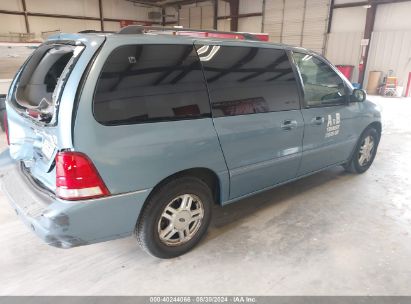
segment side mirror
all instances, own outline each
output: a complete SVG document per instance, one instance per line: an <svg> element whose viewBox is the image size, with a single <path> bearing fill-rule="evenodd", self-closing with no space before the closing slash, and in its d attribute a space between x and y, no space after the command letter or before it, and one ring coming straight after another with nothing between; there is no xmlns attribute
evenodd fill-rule
<svg viewBox="0 0 411 304"><path fill-rule="evenodd" d="M367 94L365 90L361 89L354 89L352 94L351 97L351 101L354 102L364 102L366 100L367 96Z"/></svg>

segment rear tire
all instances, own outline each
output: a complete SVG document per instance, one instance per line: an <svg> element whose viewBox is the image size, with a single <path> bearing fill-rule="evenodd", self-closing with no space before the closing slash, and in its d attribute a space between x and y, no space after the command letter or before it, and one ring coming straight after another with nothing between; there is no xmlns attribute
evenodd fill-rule
<svg viewBox="0 0 411 304"><path fill-rule="evenodd" d="M213 198L211 190L202 180L192 177L183 177L175 179L160 187L150 196L142 211L135 230L135 234L139 244L144 250L155 257L167 259L179 256L191 250L201 239L205 234L210 223Z"/></svg>
<svg viewBox="0 0 411 304"><path fill-rule="evenodd" d="M380 138L379 132L375 128L371 127L364 131L359 141L358 142L350 161L343 165L344 169L348 172L360 174L368 170L372 164L376 154Z"/></svg>

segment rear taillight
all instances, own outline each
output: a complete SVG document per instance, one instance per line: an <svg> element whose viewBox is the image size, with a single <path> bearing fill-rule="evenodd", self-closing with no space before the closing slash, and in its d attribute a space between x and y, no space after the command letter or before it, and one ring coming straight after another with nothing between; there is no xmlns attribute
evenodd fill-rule
<svg viewBox="0 0 411 304"><path fill-rule="evenodd" d="M67 200L78 200L96 198L109 195L110 193L101 178L97 170L89 158L85 154L77 152L59 152L56 157L56 195L60 198Z"/></svg>
<svg viewBox="0 0 411 304"><path fill-rule="evenodd" d="M5 135L6 133L7 144L10 145L9 134L8 122L7 117L7 111L5 110L3 114L3 120Z"/></svg>

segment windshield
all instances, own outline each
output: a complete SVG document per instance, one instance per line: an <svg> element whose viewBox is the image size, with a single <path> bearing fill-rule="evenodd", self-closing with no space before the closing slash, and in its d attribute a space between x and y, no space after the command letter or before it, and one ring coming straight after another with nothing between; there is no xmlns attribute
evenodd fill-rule
<svg viewBox="0 0 411 304"><path fill-rule="evenodd" d="M31 56L23 67L18 79L12 99L17 107L30 117L41 122L49 123L53 121L57 110L61 91L67 78L84 46L79 46L64 44L43 44Z"/></svg>

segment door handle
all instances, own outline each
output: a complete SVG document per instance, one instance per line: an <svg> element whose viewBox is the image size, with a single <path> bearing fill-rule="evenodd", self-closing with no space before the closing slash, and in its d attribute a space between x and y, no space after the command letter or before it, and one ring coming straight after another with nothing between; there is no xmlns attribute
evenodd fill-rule
<svg viewBox="0 0 411 304"><path fill-rule="evenodd" d="M323 117L317 116L319 117L315 117L311 120L312 124L316 125L320 125L324 124L325 120L325 118Z"/></svg>
<svg viewBox="0 0 411 304"><path fill-rule="evenodd" d="M281 129L288 131L292 129L297 127L298 125L297 121L295 120L284 120L281 125Z"/></svg>

